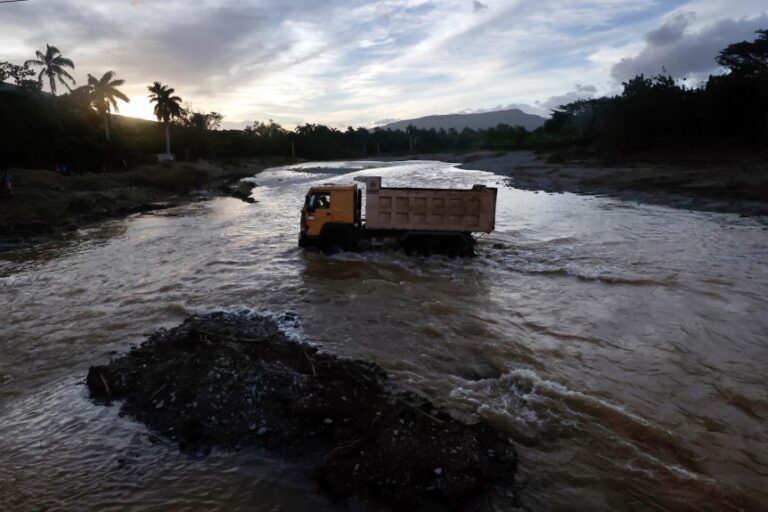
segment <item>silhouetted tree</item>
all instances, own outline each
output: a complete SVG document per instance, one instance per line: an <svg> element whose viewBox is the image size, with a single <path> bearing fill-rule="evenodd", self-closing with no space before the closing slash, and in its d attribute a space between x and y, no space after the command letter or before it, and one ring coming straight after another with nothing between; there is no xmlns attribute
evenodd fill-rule
<svg viewBox="0 0 768 512"><path fill-rule="evenodd" d="M205 113L190 111L183 117L183 125L202 131L215 130L219 128L223 119L223 115L216 112Z"/></svg>
<svg viewBox="0 0 768 512"><path fill-rule="evenodd" d="M273 139L288 132L279 124L270 119L267 123L255 121L249 126L245 127L245 132L266 139Z"/></svg>
<svg viewBox="0 0 768 512"><path fill-rule="evenodd" d="M750 78L762 82L759 86L761 99L766 104L765 117L763 125L763 138L768 140L768 30L757 30L758 38L751 42L745 41L732 44L722 50L716 60L721 65L729 69L735 80Z"/></svg>
<svg viewBox="0 0 768 512"><path fill-rule="evenodd" d="M3 60L0 64L0 83L2 83L10 77L10 71L13 65L9 62Z"/></svg>
<svg viewBox="0 0 768 512"><path fill-rule="evenodd" d="M88 77L88 84L82 87L80 92L76 90L76 94L80 95L87 94L90 105L100 114L103 120L106 139L111 141L110 128L110 114L113 109L118 113L117 99L126 102L130 101L127 96L117 89L126 82L121 79L115 79L115 72L109 71L99 79L89 74Z"/></svg>
<svg viewBox="0 0 768 512"><path fill-rule="evenodd" d="M75 79L64 69L67 68L74 69L75 67L72 61L62 55L58 48L47 44L45 53L36 50L37 59L32 59L25 62L24 66L40 66L41 70L38 76L38 81L42 84L43 75L48 77L50 90L54 96L56 93L56 83L57 81L66 87L69 92L72 89L65 79L69 80L74 87L76 83Z"/></svg>
<svg viewBox="0 0 768 512"><path fill-rule="evenodd" d="M20 87L27 90L40 90L40 83L38 80L30 79L36 74L27 64L21 65L17 65L7 62L0 62L0 84L9 78L12 78L15 84Z"/></svg>
<svg viewBox="0 0 768 512"><path fill-rule="evenodd" d="M744 41L732 44L727 47L720 52L716 60L720 65L729 69L732 73L744 75L759 75L768 74L768 30L757 30L758 38L753 42Z"/></svg>
<svg viewBox="0 0 768 512"><path fill-rule="evenodd" d="M417 127L413 124L409 124L405 131L409 138L409 150L413 150L415 146L416 142L416 135L419 131Z"/></svg>
<svg viewBox="0 0 768 512"><path fill-rule="evenodd" d="M148 86L150 102L155 103L154 109L154 113L158 120L164 124L166 143L166 154L171 155L170 134L170 123L173 119L181 117L182 113L181 105L182 99L177 96L173 96L175 89L171 88L156 81L152 85Z"/></svg>

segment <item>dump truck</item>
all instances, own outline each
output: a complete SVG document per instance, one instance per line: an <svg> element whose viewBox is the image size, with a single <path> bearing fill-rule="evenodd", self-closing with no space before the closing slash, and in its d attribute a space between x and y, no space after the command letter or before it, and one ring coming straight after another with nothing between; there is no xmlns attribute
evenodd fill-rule
<svg viewBox="0 0 768 512"><path fill-rule="evenodd" d="M328 184L309 188L301 214L299 241L300 247L318 247L322 249L358 250L379 247L393 247L403 250L406 254L427 256L433 253L440 253L452 256L473 256L475 243L474 233L491 233L495 228L495 216L497 188L475 185L470 189L409 188L386 188L381 186L382 177L357 177L355 181L365 184L365 195L357 183L347 185Z"/></svg>

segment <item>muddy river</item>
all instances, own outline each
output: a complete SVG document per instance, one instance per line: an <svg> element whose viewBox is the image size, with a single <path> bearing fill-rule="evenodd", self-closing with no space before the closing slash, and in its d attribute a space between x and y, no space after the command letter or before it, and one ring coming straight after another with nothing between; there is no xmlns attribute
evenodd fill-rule
<svg viewBox="0 0 768 512"><path fill-rule="evenodd" d="M684 211L595 197L522 191L506 186L504 178L485 172L457 170L452 164L422 161L389 163L356 162L315 164L270 170L256 177L255 204L221 198L99 225L45 245L0 255L0 510L110 510L137 509L294 511L341 509L319 494L304 469L251 449L191 458L110 407L94 407L82 382L88 368L141 341L145 332L179 323L189 313L222 309L296 313L299 323L284 323L295 336L317 343L333 353L376 361L403 383L469 421L482 416L519 443L518 502L503 493L488 499L488 510L768 510L768 232L765 223L732 215ZM384 185L466 187L476 183L500 186L496 233L481 238L474 259L414 258L387 252L326 256L297 248L299 210L308 186L320 183L342 183L360 175L383 175Z"/></svg>

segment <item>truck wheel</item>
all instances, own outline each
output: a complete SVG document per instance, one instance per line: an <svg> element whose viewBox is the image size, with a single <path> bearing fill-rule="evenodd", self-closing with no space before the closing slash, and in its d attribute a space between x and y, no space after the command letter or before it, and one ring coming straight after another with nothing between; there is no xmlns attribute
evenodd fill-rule
<svg viewBox="0 0 768 512"><path fill-rule="evenodd" d="M421 244L411 243L404 246L404 251L407 256L412 257L429 257L431 253L428 247Z"/></svg>
<svg viewBox="0 0 768 512"><path fill-rule="evenodd" d="M445 256L451 259L454 259L460 256L461 249L458 247L454 245L448 245L442 251Z"/></svg>
<svg viewBox="0 0 768 512"><path fill-rule="evenodd" d="M332 243L326 243L321 246L321 251L327 256L331 256L343 252L343 248L336 244Z"/></svg>
<svg viewBox="0 0 768 512"><path fill-rule="evenodd" d="M357 245L354 234L349 228L342 226L335 226L331 225L325 227L321 232L320 239L321 249L327 254L334 254L343 251L357 250Z"/></svg>

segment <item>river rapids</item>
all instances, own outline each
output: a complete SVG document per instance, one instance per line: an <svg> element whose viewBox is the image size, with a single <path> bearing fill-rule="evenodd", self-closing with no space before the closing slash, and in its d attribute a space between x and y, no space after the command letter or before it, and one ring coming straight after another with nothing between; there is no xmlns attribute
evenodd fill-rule
<svg viewBox="0 0 768 512"><path fill-rule="evenodd" d="M697 511L768 510L768 231L764 222L733 215L687 211L591 196L538 193L513 189L502 176L433 161L381 162L308 163L269 170L255 176L254 205L227 197L107 222L37 246L0 254L0 510L101 510L136 509L296 511L340 509L318 492L303 468L259 450L215 451L203 457L188 456L138 423L118 415L119 407L95 407L82 383L88 368L124 352L157 328L174 326L191 313L251 310L273 315L289 333L334 354L376 362L400 383L469 422L481 417L516 441L520 459L516 503L497 496L487 504L488 510ZM496 233L479 238L475 259L412 258L396 252L343 253L330 256L297 248L300 209L308 187L324 183L347 183L359 175L383 176L383 186L468 188L477 183L499 187Z"/></svg>

